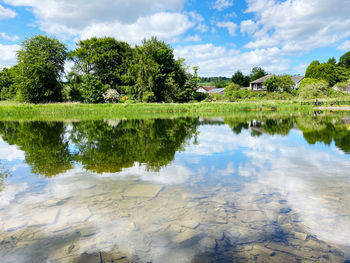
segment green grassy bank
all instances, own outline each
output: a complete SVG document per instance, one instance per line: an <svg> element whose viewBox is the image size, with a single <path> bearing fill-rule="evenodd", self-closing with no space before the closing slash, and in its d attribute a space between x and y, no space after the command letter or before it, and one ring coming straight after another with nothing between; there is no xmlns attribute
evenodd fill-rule
<svg viewBox="0 0 350 263"><path fill-rule="evenodd" d="M47 104L24 104L5 102L0 102L0 120L64 120L68 119L75 120L90 120L97 119L120 118L161 117L165 116L170 117L173 115L179 116L218 116L225 115L236 112L285 112L310 111L314 108L309 105L301 105L295 102L267 101L262 102L247 102L225 103L218 102L214 103L200 103L178 104L167 103L161 104L86 104L67 103Z"/></svg>

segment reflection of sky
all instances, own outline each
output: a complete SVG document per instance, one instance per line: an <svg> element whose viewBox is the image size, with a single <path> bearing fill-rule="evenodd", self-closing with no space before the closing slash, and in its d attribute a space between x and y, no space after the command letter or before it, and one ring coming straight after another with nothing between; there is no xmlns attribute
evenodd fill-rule
<svg viewBox="0 0 350 263"><path fill-rule="evenodd" d="M263 134L259 137L252 137L249 130L243 130L241 134L237 135L226 125L216 126L204 125L199 127L198 144L191 143L185 147L184 151L176 154L174 162L156 172L146 171L146 167L142 164L137 164L116 174L90 175L95 177L91 182L86 181L86 187L80 175L86 173L79 164L73 169L53 179L45 179L30 174L30 168L24 164L24 153L13 146L9 146L0 139L0 159L5 166L12 169L13 177L6 183L4 191L0 194L0 207L9 209L5 218L0 214L0 218L3 223L9 220L15 221L19 211L24 214L28 207L34 208L35 202L74 195L94 184L96 180L115 180L135 180L143 182L165 185L182 185L193 186L204 189L213 185L225 187L235 185L246 194L246 200L254 200L256 195L270 194L278 191L287 201L289 206L300 215L302 221L308 231L324 241L350 246L350 164L349 157L335 147L333 143L329 146L319 143L309 145L298 130L291 130L288 136L272 135ZM21 197L26 201L16 204L16 211L10 208L12 202ZM102 215L96 215L94 224L98 225ZM75 177L79 178L79 189L72 181ZM37 193L27 199L23 197L28 192ZM16 226L24 222L10 222ZM63 224L69 223L69 218ZM9 214L16 215L8 218ZM70 150L74 151L73 145Z"/></svg>

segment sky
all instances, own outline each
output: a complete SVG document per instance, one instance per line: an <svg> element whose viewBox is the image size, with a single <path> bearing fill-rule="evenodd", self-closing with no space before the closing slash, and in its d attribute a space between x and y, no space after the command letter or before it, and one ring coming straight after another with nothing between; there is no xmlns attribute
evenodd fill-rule
<svg viewBox="0 0 350 263"><path fill-rule="evenodd" d="M57 38L67 44L70 50L75 48L75 43L82 39L110 36L133 45L139 45L142 39L155 36L171 45L175 55L186 59L186 64L190 66L199 66L199 76L222 76L231 77L238 69L247 75L252 67L260 66L270 73L279 74L304 74L307 67L312 60L326 61L331 57L338 59L341 55L350 50L350 0L200 0L56 0L0 0L0 68L16 64L16 52L24 39L38 34L42 34Z"/></svg>

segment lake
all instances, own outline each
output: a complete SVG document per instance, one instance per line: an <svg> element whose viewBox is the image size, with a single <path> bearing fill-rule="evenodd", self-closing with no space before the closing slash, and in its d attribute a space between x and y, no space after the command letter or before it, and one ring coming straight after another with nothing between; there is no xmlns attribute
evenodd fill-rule
<svg viewBox="0 0 350 263"><path fill-rule="evenodd" d="M89 121L45 122L14 121L0 122L0 262L85 262L157 262L161 263L212 262L349 262L350 256L350 113L315 112L300 114L235 115L211 118L198 117L130 119L126 118Z"/></svg>

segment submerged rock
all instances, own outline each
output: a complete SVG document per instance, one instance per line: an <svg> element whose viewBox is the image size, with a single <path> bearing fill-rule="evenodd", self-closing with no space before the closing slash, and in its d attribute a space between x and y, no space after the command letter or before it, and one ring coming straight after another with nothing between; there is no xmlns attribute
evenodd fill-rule
<svg viewBox="0 0 350 263"><path fill-rule="evenodd" d="M152 198L156 197L163 187L158 185L149 185L139 184L134 186L133 186L125 191L123 194L124 197L137 197Z"/></svg>

